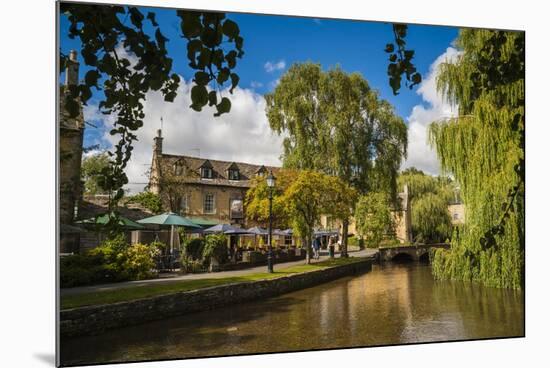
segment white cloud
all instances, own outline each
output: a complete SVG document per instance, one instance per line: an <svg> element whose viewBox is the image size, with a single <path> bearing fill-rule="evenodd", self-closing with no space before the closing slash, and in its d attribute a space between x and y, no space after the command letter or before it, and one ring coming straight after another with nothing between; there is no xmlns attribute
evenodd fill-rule
<svg viewBox="0 0 550 368"><path fill-rule="evenodd" d="M439 174L439 163L435 151L429 147L427 129L430 123L445 118L453 117L457 115L456 107L451 106L437 91L436 86L436 81L438 66L445 61L454 61L459 54L456 49L449 47L446 52L439 56L431 65L428 75L424 77L422 82L417 92L427 104L427 107L422 104L414 106L408 118L408 159L402 164L402 169L413 166L427 173L434 175Z"/></svg>
<svg viewBox="0 0 550 368"><path fill-rule="evenodd" d="M266 72L271 73L275 71L281 70L285 68L286 67L286 63L285 60L281 60L277 62L271 62L269 61L264 64L264 68Z"/></svg>
<svg viewBox="0 0 550 368"><path fill-rule="evenodd" d="M263 97L247 89L236 88L231 96L227 91L221 91L230 98L232 105L230 113L214 118L215 108L205 107L202 112L197 112L189 108L191 83L182 80L174 103L165 102L161 94L157 92L149 92L144 103L144 126L137 132L138 140L134 144L134 149L126 173L131 184L125 188L134 193L142 190L148 181L146 173L151 164L153 140L160 125L160 118L163 117L163 153L197 156L200 149L200 156L206 158L271 165L281 165L279 157L282 152L282 138L270 130L265 112L265 101ZM109 116L104 116L104 122L106 127L104 139L112 143L117 142L117 136L110 136L109 131L113 121ZM93 117L93 110L88 113Z"/></svg>
<svg viewBox="0 0 550 368"><path fill-rule="evenodd" d="M260 88L263 86L263 83L256 81L252 81L250 84L250 85L253 89Z"/></svg>

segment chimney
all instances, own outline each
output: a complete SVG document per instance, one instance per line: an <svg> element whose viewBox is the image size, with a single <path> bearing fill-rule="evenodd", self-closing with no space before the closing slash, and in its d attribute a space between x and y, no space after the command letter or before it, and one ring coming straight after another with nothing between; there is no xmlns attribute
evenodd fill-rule
<svg viewBox="0 0 550 368"><path fill-rule="evenodd" d="M69 54L69 58L68 58L66 67L65 84L66 86L71 85L78 85L79 67L79 63L77 59L77 50L71 50Z"/></svg>
<svg viewBox="0 0 550 368"><path fill-rule="evenodd" d="M157 130L157 135L154 139L154 151L157 155L161 155L162 153L162 142L163 140L161 128Z"/></svg>

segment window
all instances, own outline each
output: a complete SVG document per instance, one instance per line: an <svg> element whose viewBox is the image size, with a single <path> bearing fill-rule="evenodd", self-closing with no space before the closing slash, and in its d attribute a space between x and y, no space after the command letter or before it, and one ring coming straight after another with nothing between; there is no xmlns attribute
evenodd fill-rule
<svg viewBox="0 0 550 368"><path fill-rule="evenodd" d="M180 213L182 214L186 214L188 211L189 210L188 205L188 197L187 195L183 195L180 200Z"/></svg>
<svg viewBox="0 0 550 368"><path fill-rule="evenodd" d="M202 168L201 169L201 177L206 179L210 179L213 177L213 173L212 168L204 167Z"/></svg>
<svg viewBox="0 0 550 368"><path fill-rule="evenodd" d="M229 180L238 180L240 179L239 170L233 169L231 169L227 172L229 172Z"/></svg>
<svg viewBox="0 0 550 368"><path fill-rule="evenodd" d="M453 219L455 220L459 220L460 217L458 213L454 213L453 215Z"/></svg>
<svg viewBox="0 0 550 368"><path fill-rule="evenodd" d="M181 163L180 162L177 162L173 165L173 169L174 175L182 175L183 173L183 167Z"/></svg>
<svg viewBox="0 0 550 368"><path fill-rule="evenodd" d="M203 208L203 212L206 214L210 214L215 213L215 199L214 194L210 193L206 193L204 197Z"/></svg>

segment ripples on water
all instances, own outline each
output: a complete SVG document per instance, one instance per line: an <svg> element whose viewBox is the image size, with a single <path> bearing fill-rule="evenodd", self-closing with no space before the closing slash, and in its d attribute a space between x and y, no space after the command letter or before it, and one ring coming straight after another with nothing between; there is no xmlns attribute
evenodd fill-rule
<svg viewBox="0 0 550 368"><path fill-rule="evenodd" d="M163 320L107 332L101 335L61 340L61 358L63 364L79 364L198 357L284 351L335 348L497 337L522 336L524 332L523 292L490 288L468 283L432 280L430 265L410 263L373 266L372 272L358 276L343 278L326 284L262 301L247 303Z"/></svg>

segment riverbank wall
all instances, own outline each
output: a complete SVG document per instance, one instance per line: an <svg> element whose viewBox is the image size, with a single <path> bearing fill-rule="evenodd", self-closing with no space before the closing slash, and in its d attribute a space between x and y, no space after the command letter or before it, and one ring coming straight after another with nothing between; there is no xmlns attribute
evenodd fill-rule
<svg viewBox="0 0 550 368"><path fill-rule="evenodd" d="M356 262L324 269L300 273L272 279L230 284L146 298L124 302L62 310L59 315L60 333L62 337L69 337L83 335L92 335L108 330L186 314L201 311L218 308L223 306L271 297L310 287L338 279L343 277L370 271L372 266L372 259L367 259Z"/></svg>

